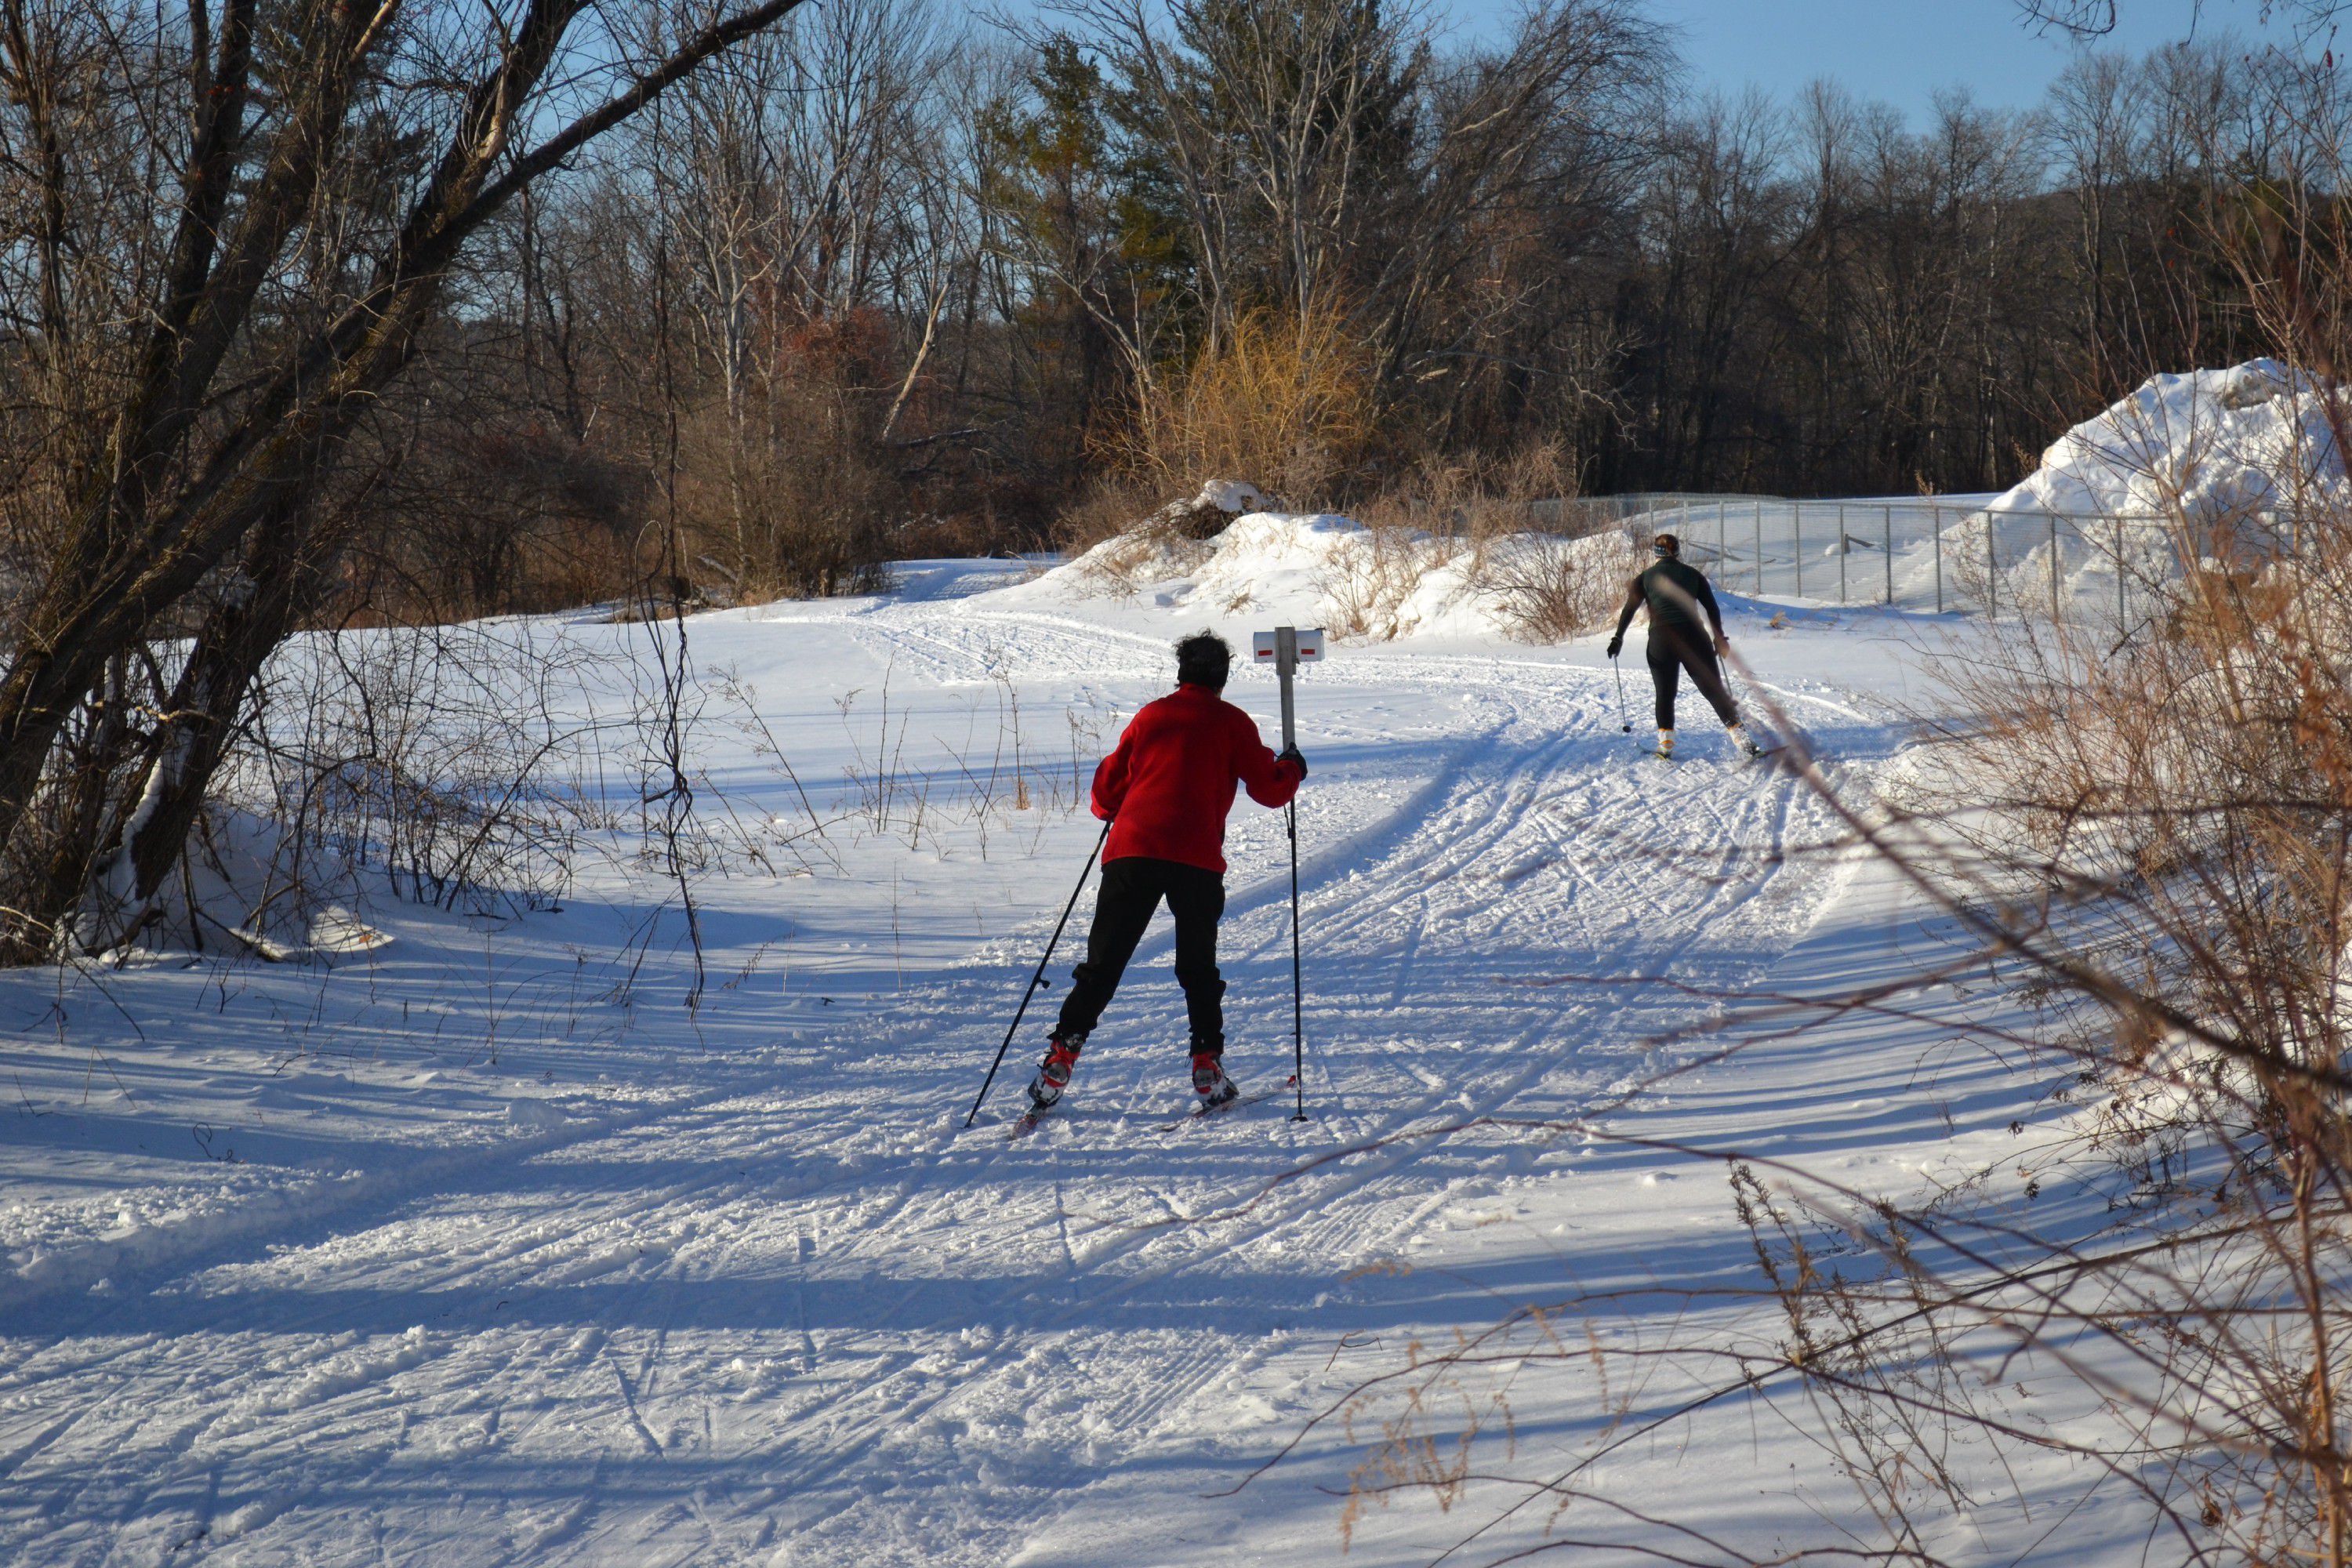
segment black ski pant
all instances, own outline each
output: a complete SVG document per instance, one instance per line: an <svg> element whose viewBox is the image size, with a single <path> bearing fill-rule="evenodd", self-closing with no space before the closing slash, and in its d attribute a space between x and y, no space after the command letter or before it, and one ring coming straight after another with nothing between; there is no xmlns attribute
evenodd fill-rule
<svg viewBox="0 0 2352 1568"><path fill-rule="evenodd" d="M1057 1033L1090 1032L1097 1024L1162 899L1167 902L1175 923L1174 971L1185 995L1192 1050L1221 1053L1223 1046L1222 999L1225 987L1216 963L1216 933L1225 901L1222 875L1179 862L1129 856L1105 863L1085 961L1075 967L1072 984L1060 1013Z"/></svg>
<svg viewBox="0 0 2352 1568"><path fill-rule="evenodd" d="M1727 726L1738 722L1738 711L1727 689L1711 644L1703 633L1653 626L1648 637L1646 657L1655 688L1655 714L1657 729L1669 731L1675 728L1675 707L1681 674L1687 669L1695 686Z"/></svg>

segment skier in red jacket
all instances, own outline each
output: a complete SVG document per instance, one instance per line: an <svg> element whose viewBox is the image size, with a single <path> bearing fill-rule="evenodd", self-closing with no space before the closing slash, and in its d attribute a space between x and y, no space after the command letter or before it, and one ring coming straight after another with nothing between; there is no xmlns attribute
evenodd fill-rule
<svg viewBox="0 0 2352 1568"><path fill-rule="evenodd" d="M1191 1033L1192 1083L1204 1106L1223 1105L1239 1092L1222 1069L1223 984L1216 964L1216 934L1224 902L1223 837L1238 783L1265 807L1279 807L1291 801L1307 768L1295 747L1276 755L1264 744L1250 716L1220 698L1230 670L1231 650L1222 638L1204 631L1177 644L1179 689L1142 708L1094 773L1091 805L1097 817L1109 821L1098 899L1084 962L1080 963L1029 1095L1040 1112L1060 1100L1085 1041L1099 1019L1161 900L1166 900L1175 922L1175 973L1184 992Z"/></svg>

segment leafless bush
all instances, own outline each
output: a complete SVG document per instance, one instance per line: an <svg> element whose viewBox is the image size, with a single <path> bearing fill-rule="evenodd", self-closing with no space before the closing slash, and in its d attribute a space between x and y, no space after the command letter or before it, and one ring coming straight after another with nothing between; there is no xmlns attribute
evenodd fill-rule
<svg viewBox="0 0 2352 1568"><path fill-rule="evenodd" d="M1881 1529L1892 1561L1935 1563L1941 1523L1980 1506L1967 1468L2039 1451L2072 1455L2089 1490L2112 1484L2134 1490L2185 1561L2342 1563L2352 1547L2352 1481L2342 1389L2352 1372L2352 1138L2345 1058L2352 849L2352 517L2303 518L2315 549L2301 561L2274 563L2223 615L2185 615L2118 647L2046 621L1946 652L1946 715L1922 775L1889 817L1847 811L1854 837L1897 864L1945 921L1954 945L1922 971L1888 975L1866 995L1815 998L1754 1029L1775 1032L1868 1005L1900 1011L1948 978L1999 964L2025 1020L1985 1027L1981 1042L2060 1089L2064 1110L2036 1144L2031 1183L1955 1173L1927 1197L1864 1194L1803 1171L1726 1154L1739 1214L1755 1238L1759 1279L1717 1298L1772 1308L1779 1331L1653 1348L1691 1379L1690 1409L1739 1394L1773 1397L1831 1452ZM1480 1388L1492 1366L1554 1356L1506 1334L1422 1375L1444 1389ZM1374 1490L1435 1479L1397 1468L1432 1430L1424 1415L1389 1435Z"/></svg>
<svg viewBox="0 0 2352 1568"><path fill-rule="evenodd" d="M551 627L479 623L453 626L317 635L291 645L278 664L247 745L232 753L219 803L275 827L256 913L283 903L298 910L364 877L380 876L394 896L474 913L509 913L551 906L569 891L584 839L614 826L599 788L612 738L590 714L585 678L607 666Z"/></svg>
<svg viewBox="0 0 2352 1568"><path fill-rule="evenodd" d="M1165 581L1208 558L1213 539L1234 521L1237 508L1264 503L1266 498L1251 484L1213 480L1190 500L1179 498L1143 510L1142 491L1114 480L1097 487L1081 508L1065 520L1067 548L1082 549L1083 575L1103 593L1131 595L1149 583Z"/></svg>
<svg viewBox="0 0 2352 1568"><path fill-rule="evenodd" d="M1818 1553L1933 1565L1956 1523L1986 1518L1986 1476L2060 1455L2072 1489L2033 1500L2063 1511L2108 1489L2132 1496L2174 1562L2343 1564L2352 1554L2352 1118L2348 1118L2352 900L2352 514L2297 490L2294 555L2202 569L2149 588L2158 609L2126 638L2025 612L1934 650L1944 689L1916 719L1928 737L1906 784L1873 803L1851 803L1790 733L1801 773L1843 823L1846 845L1879 856L1906 879L1941 940L1857 991L1813 996L1728 998L1708 1060L1861 1016L1934 1028L1944 1048L1974 1046L2011 1068L2021 1107L2043 1095L2029 1160L1980 1158L1909 1191L1867 1190L1734 1147L1673 1147L1723 1168L1753 1246L1754 1270L1680 1292L1693 1309L1677 1331L1633 1346L1593 1328L1619 1309L1602 1296L1562 1295L1366 1384L1333 1408L1373 1438L1358 1505L1418 1491L1453 1507L1479 1478L1508 1483L1561 1542L1594 1542L1598 1519L1639 1525L1615 1545L1664 1561L1748 1562L1647 1500L1610 1497L1601 1468L1622 1442L1675 1432L1727 1401L1759 1401L1830 1458L1877 1535L1823 1542ZM1607 1413L1603 1429L1540 1476L1512 1463L1500 1394L1538 1386L1555 1399L1571 1379ZM1948 984L1997 978L1998 1010L1944 1006ZM2178 519L2175 560L2211 551L2206 520ZM1566 1125L1598 1142L1622 1136L1597 1117ZM2328 387L2331 424L2347 428L2341 391Z"/></svg>
<svg viewBox="0 0 2352 1568"><path fill-rule="evenodd" d="M1526 533L1492 541L1483 552L1479 582L1493 595L1517 635L1533 643L1554 643L1611 625L1622 600L1628 582L1643 565L1642 551L1632 534L1612 529L1601 533L1571 539L1550 534Z"/></svg>
<svg viewBox="0 0 2352 1568"><path fill-rule="evenodd" d="M1140 538L1167 542L1208 540L1223 530L1235 514L1198 496L1192 499L1163 499L1161 492L1143 481L1100 476L1056 517L1055 540L1066 551L1076 555L1115 538Z"/></svg>
<svg viewBox="0 0 2352 1568"><path fill-rule="evenodd" d="M1579 495L1578 462L1557 438L1535 441L1500 458L1472 454L1425 457L1356 507L1354 515L1369 526L1411 527L1479 542L1546 527L1548 515L1541 504Z"/></svg>
<svg viewBox="0 0 2352 1568"><path fill-rule="evenodd" d="M1557 532L1558 501L1574 493L1574 462L1557 442L1531 444L1504 460L1424 460L1364 503L1356 513L1370 532L1363 559L1325 583L1339 630L1356 636L1394 636L1399 612L1435 573L1452 573L1462 589L1487 597L1517 636L1533 642L1555 642L1606 623L1639 563L1632 537L1613 528L1589 536L1569 537Z"/></svg>
<svg viewBox="0 0 2352 1568"><path fill-rule="evenodd" d="M1392 639L1400 634L1405 607L1436 573L1466 574L1475 559L1475 547L1465 541L1391 523L1369 527L1355 547L1340 556L1333 567L1318 574L1318 584L1327 605L1328 630L1343 638Z"/></svg>
<svg viewBox="0 0 2352 1568"><path fill-rule="evenodd" d="M796 370L737 396L734 409L717 400L688 413L683 429L680 522L692 561L727 600L740 603L793 594L826 595L864 590L880 584L886 534L903 496L873 435L882 413L857 387L876 375L885 336L878 321L812 326L793 339Z"/></svg>

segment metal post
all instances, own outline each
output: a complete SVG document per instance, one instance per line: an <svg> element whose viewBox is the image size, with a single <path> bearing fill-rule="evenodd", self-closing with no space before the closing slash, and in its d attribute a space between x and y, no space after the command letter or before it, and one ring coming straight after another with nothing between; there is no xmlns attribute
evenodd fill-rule
<svg viewBox="0 0 2352 1568"><path fill-rule="evenodd" d="M1294 977L1294 1086L1297 1098L1294 1121L1306 1121L1303 1096L1303 998L1297 858L1297 805L1295 796L1287 805L1286 826L1289 839ZM1275 633L1276 670L1279 681L1282 729L1286 752L1295 747L1295 712L1292 681L1298 663L1297 630L1289 626L1278 626Z"/></svg>
<svg viewBox="0 0 2352 1568"><path fill-rule="evenodd" d="M1297 644L1296 627L1277 626L1275 631L1276 647L1276 667L1279 684L1281 725L1285 749L1295 745L1295 712L1293 679L1297 664Z"/></svg>
<svg viewBox="0 0 2352 1568"><path fill-rule="evenodd" d="M1885 592L1885 605L1891 608L1894 604L1892 578L1892 508L1891 503L1882 507L1883 517Z"/></svg>
<svg viewBox="0 0 2352 1568"><path fill-rule="evenodd" d="M1724 572L1727 563L1727 538L1726 516L1726 502L1718 497L1716 506L1717 527L1717 570L1719 574Z"/></svg>
<svg viewBox="0 0 2352 1568"><path fill-rule="evenodd" d="M1929 508L1929 524L1934 544L1937 613L1940 616L1945 610L1944 591L1944 577L1942 559L1940 510L1931 504Z"/></svg>
<svg viewBox="0 0 2352 1568"><path fill-rule="evenodd" d="M1987 618L1989 622L1997 620L1997 592L1998 588L1997 567L1996 519L1989 510L1981 514L1987 517L1988 559L1988 588Z"/></svg>
<svg viewBox="0 0 2352 1568"><path fill-rule="evenodd" d="M1803 598L1803 583L1802 573L1804 557L1801 535L1801 499L1794 503L1792 510L1793 552L1795 563L1795 597Z"/></svg>
<svg viewBox="0 0 2352 1568"><path fill-rule="evenodd" d="M1837 536L1835 549L1839 563L1839 599L1842 605L1847 602L1848 595L1847 570L1848 543L1844 506L1842 502L1837 509Z"/></svg>
<svg viewBox="0 0 2352 1568"><path fill-rule="evenodd" d="M1760 498L1755 503L1754 523L1755 563L1755 594L1759 599L1763 595L1763 579L1762 510L1763 503Z"/></svg>
<svg viewBox="0 0 2352 1568"><path fill-rule="evenodd" d="M2053 626L2060 622L2060 576L2058 549L2058 517L2054 512L2050 514L2050 529L2049 533L2052 616Z"/></svg>

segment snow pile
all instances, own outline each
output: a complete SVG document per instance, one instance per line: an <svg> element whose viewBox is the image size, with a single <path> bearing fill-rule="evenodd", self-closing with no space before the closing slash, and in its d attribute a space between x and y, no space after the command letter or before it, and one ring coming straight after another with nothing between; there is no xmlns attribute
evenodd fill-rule
<svg viewBox="0 0 2352 1568"><path fill-rule="evenodd" d="M2072 518L2159 519L2227 531L2247 522L2275 523L2301 504L2342 504L2347 498L2345 466L2325 411L2327 390L2315 379L2264 357L2226 369L2156 375L2118 403L2070 430L2048 449L2038 470L1985 508L1987 514L2054 513Z"/></svg>
<svg viewBox="0 0 2352 1568"><path fill-rule="evenodd" d="M1336 636L1367 640L1524 638L1531 635L1530 602L1611 596L1634 563L1628 537L1618 531L1577 539L1528 533L1479 542L1410 529L1371 528L1341 514L1251 511L1207 540L1187 540L1148 529L1117 536L1028 584L1003 591L999 598L1058 603L1113 592L1209 619L1285 617L1326 626Z"/></svg>
<svg viewBox="0 0 2352 1568"><path fill-rule="evenodd" d="M2230 368L2155 375L2126 397L2062 435L2026 479L1942 531L1943 547L1970 593L1989 592L1998 605L2118 604L2120 591L2179 580L2189 565L2249 567L2281 552L2298 531L2297 518L2315 508L2342 508L2352 495L2326 407L2331 390L2317 379L2263 357ZM1924 555L1906 567L1906 585L1916 588L1928 566Z"/></svg>

